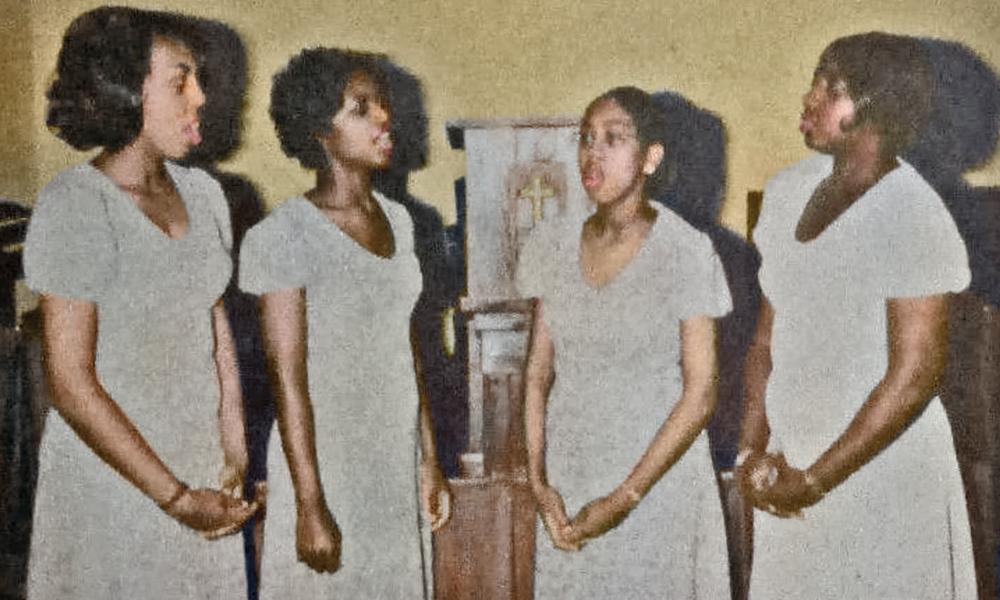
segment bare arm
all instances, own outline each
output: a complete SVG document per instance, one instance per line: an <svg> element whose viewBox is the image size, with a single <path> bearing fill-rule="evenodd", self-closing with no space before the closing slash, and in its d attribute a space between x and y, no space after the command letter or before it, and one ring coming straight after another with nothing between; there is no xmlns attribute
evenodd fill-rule
<svg viewBox="0 0 1000 600"><path fill-rule="evenodd" d="M45 364L50 387L53 406L78 435L96 454L141 491L161 506L181 492L183 485L162 462L135 426L99 382L96 371L97 309L94 303L44 294L41 299Z"/></svg>
<svg viewBox="0 0 1000 600"><path fill-rule="evenodd" d="M257 508L236 502L217 492L206 490L188 490L164 464L121 408L109 395L98 380L95 363L98 319L96 305L90 301L74 300L46 294L41 299L43 326L43 350L53 406L76 433L98 456L180 522L199 531L220 535L234 532Z"/></svg>
<svg viewBox="0 0 1000 600"><path fill-rule="evenodd" d="M549 486L545 465L545 425L548 396L555 378L554 365L554 349L547 326L544 321L542 300L535 300L533 307L533 314L525 372L525 431L529 482L534 490Z"/></svg>
<svg viewBox="0 0 1000 600"><path fill-rule="evenodd" d="M923 298L891 299L887 302L888 342L888 365L886 374L874 389L844 432L808 471L826 491L840 484L896 439L933 396L944 372L947 350L948 300L945 294Z"/></svg>
<svg viewBox="0 0 1000 600"><path fill-rule="evenodd" d="M319 474L315 442L315 429L307 376L307 332L305 291L301 287L264 294L259 301L264 344L276 402L278 424L283 450L287 460L295 493L297 513L297 548L299 559L318 572L333 572L339 568L340 554L339 532L327 506Z"/></svg>
<svg viewBox="0 0 1000 600"><path fill-rule="evenodd" d="M846 429L812 466L803 471L788 467L784 469L776 484L760 495L781 510L791 511L815 504L825 493L840 484L890 444L905 430L934 394L944 371L946 352L948 297L939 295L922 298L892 299L887 302L888 344L888 365L885 375L872 391Z"/></svg>
<svg viewBox="0 0 1000 600"><path fill-rule="evenodd" d="M220 385L220 397L219 414L222 445L225 457L225 465L221 480L221 484L224 490L240 498L248 464L248 455L243 402L235 343L222 299L221 299L212 309L212 315L215 345L214 350L214 357Z"/></svg>
<svg viewBox="0 0 1000 600"><path fill-rule="evenodd" d="M529 482L542 520L553 544L558 549L571 551L580 549L580 543L568 539L570 523L561 494L548 481L546 470L546 408L550 390L555 379L554 362L554 347L544 318L543 301L535 299L533 305L532 320L525 371L525 401L524 412Z"/></svg>
<svg viewBox="0 0 1000 600"><path fill-rule="evenodd" d="M451 512L451 495L449 486L442 473L437 456L433 425L428 398L424 384L423 369L415 327L411 327L411 345L419 402L419 425L421 449L420 476L422 501L433 531L437 530L448 522Z"/></svg>
<svg viewBox="0 0 1000 600"><path fill-rule="evenodd" d="M312 406L308 388L306 356L307 348L307 332L304 289L285 290L264 294L259 301L264 342L268 365L275 394L278 422L282 445L289 466L297 504L311 506L325 501L318 471Z"/></svg>
<svg viewBox="0 0 1000 600"><path fill-rule="evenodd" d="M642 498L684 454L706 425L714 412L717 399L717 362L715 321L706 315L684 320L680 327L683 386L680 398L625 481L609 495L588 503L573 520L570 539L581 541L599 536L621 523Z"/></svg>
<svg viewBox="0 0 1000 600"><path fill-rule="evenodd" d="M767 383L772 369L771 348L771 336L774 318L774 309L767 298L763 295L755 334L745 356L744 383L744 412L742 421L739 446L742 453L761 453L766 450L770 433L766 415L765 402Z"/></svg>
<svg viewBox="0 0 1000 600"><path fill-rule="evenodd" d="M714 318L700 316L681 322L680 333L682 350L681 363L683 378L682 395L637 464L620 487L629 494L638 497L644 496L669 469L688 449L712 417L717 402L718 370L716 347L716 330Z"/></svg>

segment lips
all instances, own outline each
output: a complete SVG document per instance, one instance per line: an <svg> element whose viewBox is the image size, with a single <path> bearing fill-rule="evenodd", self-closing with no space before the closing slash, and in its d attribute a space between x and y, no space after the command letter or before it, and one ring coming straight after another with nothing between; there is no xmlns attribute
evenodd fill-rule
<svg viewBox="0 0 1000 600"><path fill-rule="evenodd" d="M603 174L599 168L587 165L581 171L581 181L584 188L590 190L597 188L603 182Z"/></svg>
<svg viewBox="0 0 1000 600"><path fill-rule="evenodd" d="M374 142L379 151L384 155L387 156L391 155L393 145L389 131L385 130L375 137Z"/></svg>
<svg viewBox="0 0 1000 600"><path fill-rule="evenodd" d="M183 131L189 142L194 146L200 144L202 140L199 129L201 124L197 121L195 121L184 127Z"/></svg>
<svg viewBox="0 0 1000 600"><path fill-rule="evenodd" d="M812 120L805 116L801 116L799 127L800 132L804 134L809 132L814 128L814 124Z"/></svg>

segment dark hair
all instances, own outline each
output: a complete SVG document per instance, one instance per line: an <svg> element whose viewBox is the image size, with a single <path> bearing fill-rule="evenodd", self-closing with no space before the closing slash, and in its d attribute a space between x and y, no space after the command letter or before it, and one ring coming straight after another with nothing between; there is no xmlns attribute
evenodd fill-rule
<svg viewBox="0 0 1000 600"><path fill-rule="evenodd" d="M816 73L829 75L843 80L855 105L855 125L872 124L880 134L885 150L897 154L906 148L924 128L930 113L933 85L932 70L925 47L915 38L878 32L871 32L843 37L836 40L825 49L820 58Z"/></svg>
<svg viewBox="0 0 1000 600"><path fill-rule="evenodd" d="M379 63L384 57L374 54L322 47L304 50L292 58L286 66L273 77L270 111L284 154L298 160L303 167L309 169L321 169L327 167L328 161L324 148L316 137L330 132L332 116L342 107L344 91L352 75L361 71L370 76L378 89L390 103L385 77Z"/></svg>
<svg viewBox="0 0 1000 600"><path fill-rule="evenodd" d="M57 64L56 78L47 91L48 105L46 123L59 137L79 151L99 147L113 151L121 149L134 140L143 127L142 86L149 72L149 59L154 39L159 36L176 40L189 48L195 56L200 56L200 43L190 19L178 14L119 7L102 7L82 14L72 22L65 33Z"/></svg>
<svg viewBox="0 0 1000 600"><path fill-rule="evenodd" d="M641 89L631 86L620 86L612 89L600 95L587 106L584 115L584 121L589 117L593 109L605 102L614 102L628 114L634 124L641 151L644 155L649 147L657 143L665 147L666 127L665 120L662 113L655 105L650 95ZM643 195L648 198L656 197L665 185L668 179L666 168L666 160L662 160L655 171L647 177L643 189Z"/></svg>

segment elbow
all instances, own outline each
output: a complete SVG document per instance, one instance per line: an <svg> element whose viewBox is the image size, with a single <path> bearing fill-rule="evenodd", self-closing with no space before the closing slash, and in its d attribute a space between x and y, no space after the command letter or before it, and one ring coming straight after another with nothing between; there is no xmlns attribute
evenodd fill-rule
<svg viewBox="0 0 1000 600"><path fill-rule="evenodd" d="M718 403L718 391L717 378L713 377L711 381L699 386L693 387L685 390L684 395L689 401L691 419L696 426L700 430L707 426L713 417Z"/></svg>

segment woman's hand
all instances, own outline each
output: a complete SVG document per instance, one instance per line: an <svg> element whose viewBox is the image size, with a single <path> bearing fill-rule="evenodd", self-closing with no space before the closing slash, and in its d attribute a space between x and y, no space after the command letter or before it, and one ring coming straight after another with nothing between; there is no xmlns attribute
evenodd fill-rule
<svg viewBox="0 0 1000 600"><path fill-rule="evenodd" d="M316 572L325 573L334 573L340 568L341 552L341 533L324 500L317 505L306 509L299 508L296 530L296 543L298 559Z"/></svg>
<svg viewBox="0 0 1000 600"><path fill-rule="evenodd" d="M620 525L641 500L638 493L620 487L608 495L591 501L582 508L570 524L569 540L578 544L598 537Z"/></svg>
<svg viewBox="0 0 1000 600"><path fill-rule="evenodd" d="M814 505L822 499L824 492L815 479L809 476L807 472L793 467L784 462L781 456L782 462L779 467L777 480L759 494L760 499L772 507L778 516L801 516L801 510Z"/></svg>
<svg viewBox="0 0 1000 600"><path fill-rule="evenodd" d="M558 549L566 551L578 551L583 545L579 542L571 539L571 530L570 521L565 508L564 502L559 492L553 487L549 485L542 485L534 488L533 492L536 500L538 510L544 525L554 546Z"/></svg>
<svg viewBox="0 0 1000 600"><path fill-rule="evenodd" d="M220 488L222 492L227 494L236 499L242 499L244 494L245 481L247 466L244 462L237 460L231 460L227 457L220 474Z"/></svg>
<svg viewBox="0 0 1000 600"><path fill-rule="evenodd" d="M805 477L804 473L788 464L783 454L779 454L756 451L747 453L738 463L736 474L742 493L759 509L781 518L802 517L801 509L815 504L823 496L815 482Z"/></svg>
<svg viewBox="0 0 1000 600"><path fill-rule="evenodd" d="M221 491L209 489L185 489L163 510L169 515L182 524L198 532L207 539L213 540L238 532L246 521L258 510L258 504L246 502Z"/></svg>
<svg viewBox="0 0 1000 600"><path fill-rule="evenodd" d="M452 494L448 483L436 462L421 461L419 469L420 473L421 497L426 517L431 525L431 531L435 532L445 525L450 519Z"/></svg>

